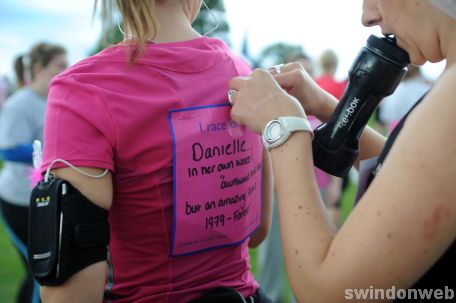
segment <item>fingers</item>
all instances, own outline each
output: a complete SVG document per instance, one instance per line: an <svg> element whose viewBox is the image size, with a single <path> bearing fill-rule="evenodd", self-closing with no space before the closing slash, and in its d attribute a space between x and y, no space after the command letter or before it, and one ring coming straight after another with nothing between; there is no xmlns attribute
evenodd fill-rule
<svg viewBox="0 0 456 303"><path fill-rule="evenodd" d="M299 116L304 115L303 109L296 99L286 93L274 79L274 77L269 71L258 69L251 73L249 77L241 77L233 78L229 84L230 90L227 94L232 106L231 111L231 118L240 125L244 125L256 132L260 133L268 122L275 117L282 116ZM283 72L282 68L285 67L280 65L273 68L273 73L278 73L276 77L281 76Z"/></svg>
<svg viewBox="0 0 456 303"><path fill-rule="evenodd" d="M307 73L301 63L295 62L289 63L276 65L268 69L268 71L275 79L280 86L285 89L294 88L298 84L300 79L305 78Z"/></svg>
<svg viewBox="0 0 456 303"><path fill-rule="evenodd" d="M277 75L281 73L282 71L282 67L283 69L284 64L277 64L279 65L274 65L274 66L268 69L269 73L273 75Z"/></svg>
<svg viewBox="0 0 456 303"><path fill-rule="evenodd" d="M236 97L235 96L237 92L241 90L248 85L249 80L250 82L250 77L235 77L230 80L229 85L228 95L228 99L232 106L233 105L234 105L236 101Z"/></svg>
<svg viewBox="0 0 456 303"><path fill-rule="evenodd" d="M280 74L274 76L274 77L277 82L282 88L287 89L293 88L298 85L301 80L303 77L303 73L304 72L299 69L293 69L287 72L283 72Z"/></svg>
<svg viewBox="0 0 456 303"><path fill-rule="evenodd" d="M236 92L232 89L229 89L228 94L228 98L229 102L233 105L233 94Z"/></svg>
<svg viewBox="0 0 456 303"><path fill-rule="evenodd" d="M282 69L282 73L290 72L291 71L298 70L305 71L305 70L302 64L297 62L291 62L284 65L283 65Z"/></svg>
<svg viewBox="0 0 456 303"><path fill-rule="evenodd" d="M251 73L248 77L238 77L231 79L229 85L228 98L232 106L231 111L231 118L240 125L245 125L256 132L261 132L261 128L263 123L263 117L258 117L267 115L260 112L261 104L264 104L269 92L277 90L280 90L280 86L275 82L272 75L265 70L257 69Z"/></svg>
<svg viewBox="0 0 456 303"><path fill-rule="evenodd" d="M268 82L275 83L272 75L265 70L261 69L256 69L247 77L236 77L231 79L229 83L228 99L232 105L236 102L236 94L241 91L245 90L247 87L255 85L251 83L256 83L257 86L260 81L264 84ZM275 67L276 69L280 71L280 65Z"/></svg>
<svg viewBox="0 0 456 303"><path fill-rule="evenodd" d="M241 126L243 125L242 121L243 113L238 106L234 106L231 108L230 115L231 119L236 122L239 126Z"/></svg>
<svg viewBox="0 0 456 303"><path fill-rule="evenodd" d="M231 90L238 91L242 89L247 83L249 81L249 77L234 77L236 78L232 78L229 83L229 87Z"/></svg>

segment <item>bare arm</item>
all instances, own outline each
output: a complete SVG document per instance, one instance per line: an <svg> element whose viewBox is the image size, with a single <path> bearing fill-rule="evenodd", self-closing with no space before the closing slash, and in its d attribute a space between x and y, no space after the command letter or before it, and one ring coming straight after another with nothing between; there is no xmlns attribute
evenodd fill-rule
<svg viewBox="0 0 456 303"><path fill-rule="evenodd" d="M451 139L456 137L456 130L452 113L456 112L456 103L452 98L456 93L456 68L427 96L423 104L411 115L379 174L338 233L334 234L318 193L313 173L310 136L305 133L295 133L284 145L273 150L271 154L279 204L280 223L285 260L292 287L299 301L306 302L344 302L344 290L356 288L367 289L371 286L375 288L408 288L421 277L456 239L456 190L454 186L456 179L456 141ZM233 83L234 88L240 88L239 97L235 95L234 118L256 130L262 129L269 118L268 113L255 111L255 118L241 115L249 108L260 108L273 103L254 89L256 80L254 78L248 87L242 83ZM287 108L292 102L284 103L275 112L300 116L299 110ZM265 74L258 75L261 90L268 85L272 86ZM274 101L284 100L280 94ZM255 101L247 101L248 97L256 97ZM263 104L252 105L256 100Z"/></svg>
<svg viewBox="0 0 456 303"><path fill-rule="evenodd" d="M98 303L102 302L105 281L106 269L106 262L98 262L82 270L74 275L61 286L49 287L41 287L41 296L44 303L77 302ZM90 200L100 207L107 209L111 208L112 198L112 180L111 173L100 179L96 179L84 176L70 168L56 169L53 173L55 177L67 180L84 195ZM86 172L97 175L104 171L100 169L88 168L81 168Z"/></svg>
<svg viewBox="0 0 456 303"><path fill-rule="evenodd" d="M254 248L261 244L268 234L271 223L272 213L273 180L271 161L269 153L265 150L263 151L262 180L262 202L261 224L255 232L251 235L249 242L249 247Z"/></svg>

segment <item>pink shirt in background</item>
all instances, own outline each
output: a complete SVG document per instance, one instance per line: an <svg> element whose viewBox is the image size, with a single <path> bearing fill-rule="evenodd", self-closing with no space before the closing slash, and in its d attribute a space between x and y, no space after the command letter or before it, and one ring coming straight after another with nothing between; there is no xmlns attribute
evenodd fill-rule
<svg viewBox="0 0 456 303"><path fill-rule="evenodd" d="M227 103L228 81L234 76L250 74L250 68L245 62L234 56L221 40L202 37L190 41L147 45L139 61L131 65L126 64L126 47L121 44L109 48L94 56L80 62L53 80L49 94L45 128L43 170L56 158L64 159L76 166L108 169L113 173L114 199L109 215L111 230L110 254L112 265L109 269L106 289L108 302L167 302L184 303L199 296L209 289L223 285L235 288L245 296L255 293L258 286L250 270L247 240L241 244L180 257L169 257L170 243L173 221L173 164L172 142L167 116L169 111L190 107Z"/></svg>
<svg viewBox="0 0 456 303"><path fill-rule="evenodd" d="M347 81L343 81L339 82L333 77L329 75L324 75L315 79L316 83L323 89L331 94L339 100L342 96L346 87L348 82Z"/></svg>
<svg viewBox="0 0 456 303"><path fill-rule="evenodd" d="M330 183L330 177L327 173L315 166L315 168L314 169L317 183L320 189L326 189ZM313 130L315 130L318 126L322 124L322 123L319 119L314 116L309 115L308 118L309 122L311 125Z"/></svg>

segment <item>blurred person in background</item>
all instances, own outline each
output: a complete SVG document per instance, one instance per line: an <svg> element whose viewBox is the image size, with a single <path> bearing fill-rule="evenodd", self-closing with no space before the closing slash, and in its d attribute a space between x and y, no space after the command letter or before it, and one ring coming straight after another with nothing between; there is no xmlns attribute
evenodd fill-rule
<svg viewBox="0 0 456 303"><path fill-rule="evenodd" d="M34 45L28 54L17 58L15 62L15 68L20 89L10 96L4 104L0 116L0 153L3 159L3 167L0 173L0 210L8 233L14 245L18 251L25 268L26 274L19 289L16 302L24 303L39 302L39 288L28 269L27 264L27 255L26 246L28 238L28 207L32 187L29 176L32 165L32 144L35 139L42 141L46 102L49 84L52 78L64 70L67 66L66 50L60 46L43 42ZM26 85L25 76L28 72L31 81ZM23 62L28 61L28 66Z"/></svg>
<svg viewBox="0 0 456 303"><path fill-rule="evenodd" d="M307 54L304 51L300 50L302 51L297 51L290 54L286 60L286 63L295 62L300 63L308 73L310 76L314 77L315 73L315 63L313 59Z"/></svg>
<svg viewBox="0 0 456 303"><path fill-rule="evenodd" d="M349 176L347 176L342 179L338 177L327 174L320 169L316 168L318 172L317 177L317 181L320 185L320 190L322 187L325 189L322 193L322 198L331 214L331 216L336 226L340 226L340 206L342 193L347 187L349 180ZM335 76L338 68L338 57L335 51L331 49L329 49L322 52L319 59L320 75L315 78L316 83L321 87L339 100L340 100L347 85L347 80L342 81L338 81ZM313 126L315 124L321 125L319 124L323 123L314 116L309 116L309 120Z"/></svg>
<svg viewBox="0 0 456 303"><path fill-rule="evenodd" d="M7 98L9 97L12 92L11 84L6 76L0 76L0 111L2 107Z"/></svg>
<svg viewBox="0 0 456 303"><path fill-rule="evenodd" d="M31 72L29 68L27 68L30 64L30 58L26 55L19 55L14 62L14 69L16 76L16 89L20 89L29 84L30 84L31 78Z"/></svg>
<svg viewBox="0 0 456 303"><path fill-rule="evenodd" d="M387 129L387 133L390 134L394 129L398 123L409 111L422 96L432 87L432 83L422 75L421 67L410 64L408 67L408 71L399 85L393 94L385 98L381 103L379 109L379 122Z"/></svg>
<svg viewBox="0 0 456 303"><path fill-rule="evenodd" d="M342 96L344 91L347 84L347 80L343 81L338 81L335 76L338 66L338 56L334 50L329 49L322 52L319 59L319 66L321 71L319 75L315 77L315 80L319 86L331 94L339 100Z"/></svg>

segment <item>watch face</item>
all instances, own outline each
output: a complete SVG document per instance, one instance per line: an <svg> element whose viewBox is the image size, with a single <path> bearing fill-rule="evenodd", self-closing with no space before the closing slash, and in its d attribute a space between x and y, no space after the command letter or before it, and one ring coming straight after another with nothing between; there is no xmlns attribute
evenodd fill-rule
<svg viewBox="0 0 456 303"><path fill-rule="evenodd" d="M272 143L276 141L282 137L283 133L282 126L280 122L278 121L271 121L271 122L266 129L265 136L266 140L270 143Z"/></svg>

